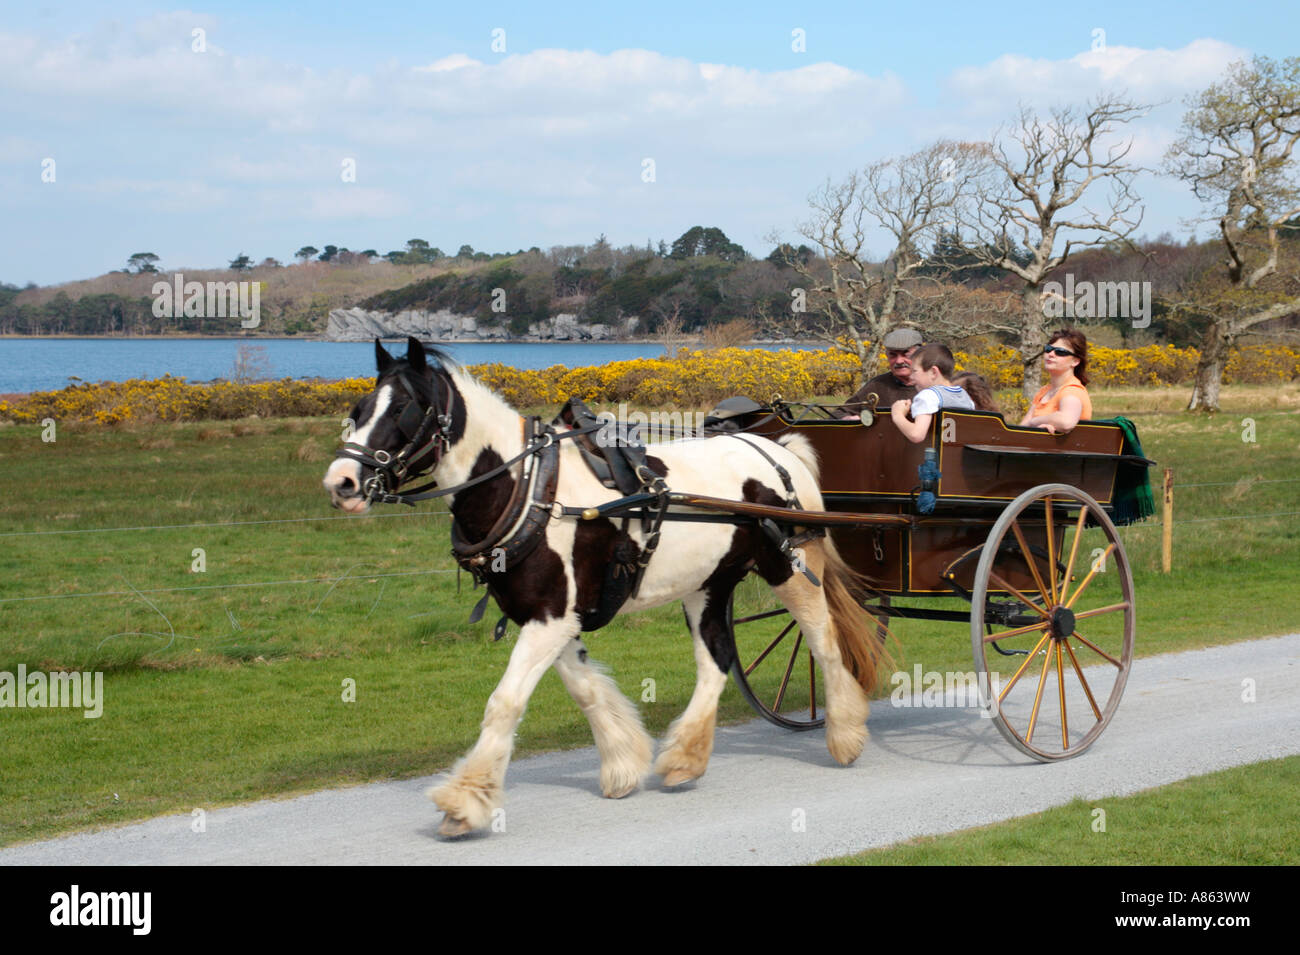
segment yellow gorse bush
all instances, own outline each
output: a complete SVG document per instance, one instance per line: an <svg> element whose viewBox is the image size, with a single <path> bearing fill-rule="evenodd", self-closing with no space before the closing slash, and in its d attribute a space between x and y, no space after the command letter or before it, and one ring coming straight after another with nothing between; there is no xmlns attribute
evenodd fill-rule
<svg viewBox="0 0 1300 955"><path fill-rule="evenodd" d="M372 390L373 378L355 378L334 382L309 381L289 379L254 383L222 382L195 384L167 374L159 379L132 379L122 382L78 383L57 391L33 393L12 403L0 402L0 419L23 423L38 422L48 417L61 421L91 421L103 424L229 419L253 416L307 416L345 413L356 399Z"/></svg>
<svg viewBox="0 0 1300 955"><path fill-rule="evenodd" d="M553 405L573 396L595 403L627 402L641 407L686 406L703 407L731 395L746 395L762 402L779 395L790 401L830 395L847 396L860 385L860 371L855 357L843 351L769 350L726 348L706 351L680 350L674 358L635 359L572 369L558 364L542 370L521 370L499 363L474 366L469 371L517 408ZM0 420L30 424L46 419L114 424L285 416L345 415L354 402L374 387L369 377L330 382L287 379L253 383L223 382L192 384L167 374L159 379L73 384L57 391L37 392L0 405ZM1172 385L1190 383L1199 355L1197 349L1153 344L1136 349L1089 348L1089 371L1091 387ZM1243 347L1233 353L1225 369L1225 383L1263 383L1288 381L1300 376L1300 351L1275 344ZM994 391L1019 388L1023 380L1023 363L1014 347L994 346L980 353L955 352L956 366L983 374Z"/></svg>

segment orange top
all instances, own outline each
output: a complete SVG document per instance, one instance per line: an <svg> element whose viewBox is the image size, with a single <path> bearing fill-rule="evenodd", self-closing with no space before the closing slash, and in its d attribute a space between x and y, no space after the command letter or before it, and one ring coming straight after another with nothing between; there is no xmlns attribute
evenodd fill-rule
<svg viewBox="0 0 1300 955"><path fill-rule="evenodd" d="M1050 399L1044 400L1051 388L1050 384L1043 386L1035 396L1031 405L1031 415L1036 417L1060 411L1060 400L1066 393L1068 389L1079 389L1073 393L1081 400L1082 406L1081 420L1090 420L1092 416L1092 406L1086 387L1076 380L1066 384Z"/></svg>

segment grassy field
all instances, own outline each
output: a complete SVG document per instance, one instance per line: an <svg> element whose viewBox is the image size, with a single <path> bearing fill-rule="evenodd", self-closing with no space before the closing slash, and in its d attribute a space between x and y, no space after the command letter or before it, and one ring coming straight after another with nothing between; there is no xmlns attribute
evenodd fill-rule
<svg viewBox="0 0 1300 955"><path fill-rule="evenodd" d="M1024 865L1097 866L1165 864L1185 866L1262 865L1295 865L1300 862L1300 848L1294 836L1300 829L1300 801L1278 798L1279 794L1300 790L1300 757L1289 757L1207 774L1129 796L1089 801L1080 800L1034 815L948 835L914 840L896 846L823 861L824 865Z"/></svg>
<svg viewBox="0 0 1300 955"><path fill-rule="evenodd" d="M0 670L103 670L106 698L101 719L61 709L0 709L0 844L38 838L70 830L350 782L430 774L449 764L473 742L487 697L503 668L516 634L491 642L492 613L476 626L465 622L477 595L448 556L448 517L440 507L404 508L354 520L331 511L319 482L338 439L338 421L303 419L164 425L135 430L61 426L54 442L43 442L39 427L0 428ZM1176 473L1178 490L1174 573L1161 575L1158 523L1122 530L1133 565L1139 605L1138 655L1290 632L1300 623L1300 589L1284 584L1300 570L1300 477L1294 467L1300 445L1300 387L1228 389L1223 415L1199 418L1178 413L1183 391L1097 392L1097 414L1128 413L1138 421L1146 452ZM684 708L694 685L694 663L679 607L619 619L588 641L595 658L609 665L656 735ZM587 725L553 673L544 678L518 734L518 754L590 744ZM894 627L903 648L901 666L970 670L968 631L953 624L905 621ZM753 718L734 687L727 688L720 715L723 722ZM355 681L355 702L344 702L345 681Z"/></svg>

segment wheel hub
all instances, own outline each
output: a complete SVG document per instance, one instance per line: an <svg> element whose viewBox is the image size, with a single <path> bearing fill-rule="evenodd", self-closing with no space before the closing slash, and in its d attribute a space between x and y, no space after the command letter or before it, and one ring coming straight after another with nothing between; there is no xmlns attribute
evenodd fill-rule
<svg viewBox="0 0 1300 955"><path fill-rule="evenodd" d="M1053 638L1060 639L1068 637L1074 632L1076 621L1075 615L1071 609L1059 605L1053 609L1050 620L1051 634Z"/></svg>

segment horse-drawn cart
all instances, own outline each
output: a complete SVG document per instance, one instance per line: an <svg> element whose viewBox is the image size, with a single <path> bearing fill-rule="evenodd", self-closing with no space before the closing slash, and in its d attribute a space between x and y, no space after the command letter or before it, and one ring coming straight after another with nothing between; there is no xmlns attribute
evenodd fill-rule
<svg viewBox="0 0 1300 955"><path fill-rule="evenodd" d="M1132 503L1146 485L1146 468L1153 462L1132 451L1137 439L1126 423L1089 420L1065 435L1010 425L997 413L944 409L924 444L912 444L884 416L842 420L830 409L777 403L726 418L726 428L772 438L795 432L813 444L821 464L820 480L826 511L800 517L827 528L847 563L871 582L863 607L878 618L960 621L969 625L980 702L1007 740L1029 756L1045 761L1077 756L1099 736L1118 706L1131 666L1135 628L1135 601L1130 566L1112 517L1117 508L1124 521L1138 515ZM774 603L776 610L733 612L730 622L738 653L732 675L754 708L771 722L797 730L822 726L819 671L787 610ZM925 690L940 705L976 688L940 674L927 676ZM963 599L966 611L933 607L938 597ZM725 503L694 500L694 506L730 510ZM691 503L691 495L677 495L678 503Z"/></svg>
<svg viewBox="0 0 1300 955"><path fill-rule="evenodd" d="M1008 425L997 413L942 410L921 445L870 414L842 421L834 408L726 402L698 440L644 446L626 425L608 428L579 402L570 402L552 424L521 416L498 397L412 337L405 358L395 359L376 341L377 387L351 411L355 430L331 464L323 482L335 507L360 515L374 503L407 503L449 496L453 556L487 590L470 622L494 599L502 613L497 635L513 620L521 631L485 712L478 741L432 798L446 814L440 831L454 835L488 825L501 801L513 733L542 672L553 666L588 719L601 756L601 791L609 797L625 797L651 771L652 743L634 706L587 656L581 633L600 629L615 616L680 600L694 644L697 685L685 710L670 726L652 766L669 788L702 776L712 749L717 704L729 670L760 714L785 727L825 727L827 748L837 763L852 764L867 745L868 692L879 680L886 620L912 618L969 622L974 655L973 687L937 673L918 674L922 702L950 703L949 693L974 693L1009 742L1041 761L1075 756L1092 744L1110 720L1122 695L1132 658L1135 623L1133 580L1115 524L1149 512L1148 466L1129 422L1084 421L1066 435ZM736 590L751 573L764 581L782 608L751 612ZM959 613L929 605L937 597L962 598L971 609Z"/></svg>

